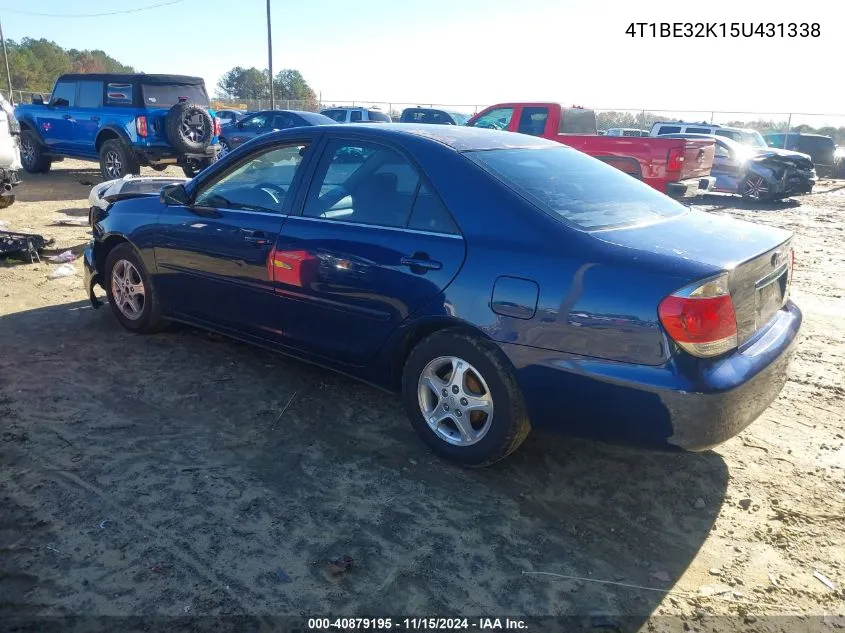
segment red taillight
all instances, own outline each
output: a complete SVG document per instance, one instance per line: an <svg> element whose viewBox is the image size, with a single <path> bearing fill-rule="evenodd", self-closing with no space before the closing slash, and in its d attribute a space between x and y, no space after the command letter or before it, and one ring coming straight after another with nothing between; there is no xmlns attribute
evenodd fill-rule
<svg viewBox="0 0 845 633"><path fill-rule="evenodd" d="M665 298L658 307L659 318L668 335L684 350L698 357L709 357L718 355L737 347L737 326L733 303L728 288L728 277L724 275L712 280L682 289Z"/></svg>
<svg viewBox="0 0 845 633"><path fill-rule="evenodd" d="M136 119L136 129L138 136L143 137L147 137L148 133L147 119L146 116L137 116Z"/></svg>
<svg viewBox="0 0 845 633"><path fill-rule="evenodd" d="M681 171L684 163L684 148L673 148L669 150L668 159L668 171Z"/></svg>
<svg viewBox="0 0 845 633"><path fill-rule="evenodd" d="M221 125L219 117L214 117L214 123L213 127L214 131L214 136L219 136L221 132Z"/></svg>

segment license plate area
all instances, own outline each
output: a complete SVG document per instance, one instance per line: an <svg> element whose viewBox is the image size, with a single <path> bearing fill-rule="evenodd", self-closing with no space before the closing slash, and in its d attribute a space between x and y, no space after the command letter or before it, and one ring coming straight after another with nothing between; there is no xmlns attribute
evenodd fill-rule
<svg viewBox="0 0 845 633"><path fill-rule="evenodd" d="M768 322L776 312L782 308L788 297L788 289L789 277L788 268L785 264L755 284L756 290L756 300L755 321L756 329Z"/></svg>

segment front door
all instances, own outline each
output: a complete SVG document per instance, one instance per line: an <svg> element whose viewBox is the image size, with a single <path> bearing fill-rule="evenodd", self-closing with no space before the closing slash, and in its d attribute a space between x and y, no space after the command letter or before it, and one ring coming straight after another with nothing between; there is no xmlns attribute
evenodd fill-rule
<svg viewBox="0 0 845 633"><path fill-rule="evenodd" d="M161 213L156 241L157 287L167 305L180 317L201 321L232 332L277 342L282 334L273 286L271 252L290 207L303 164L308 154L309 142L302 141L262 148L221 173L200 184L191 204L184 206L168 206Z"/></svg>
<svg viewBox="0 0 845 633"><path fill-rule="evenodd" d="M40 135L48 149L55 152L71 152L74 135L74 121L73 110L76 100L76 81L57 81L48 106L38 110L37 121Z"/></svg>
<svg viewBox="0 0 845 633"><path fill-rule="evenodd" d="M72 151L78 155L97 156L95 145L97 134L102 124L101 115L103 105L104 83L100 81L81 80L77 82L78 87L75 106L71 110L75 128L72 143Z"/></svg>
<svg viewBox="0 0 845 633"><path fill-rule="evenodd" d="M286 299L284 305L287 343L305 351L360 366L375 356L390 334L412 313L434 299L451 282L463 262L465 251L463 239L448 212L414 163L399 148L335 136L325 146L299 215L290 216L283 227L272 257L277 293Z"/></svg>

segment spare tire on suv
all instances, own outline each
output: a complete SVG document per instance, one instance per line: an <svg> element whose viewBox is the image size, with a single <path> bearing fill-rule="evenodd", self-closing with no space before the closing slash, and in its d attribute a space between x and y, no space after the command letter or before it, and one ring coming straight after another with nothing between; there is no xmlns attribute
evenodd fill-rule
<svg viewBox="0 0 845 633"><path fill-rule="evenodd" d="M176 150L186 153L194 153L201 152L211 143L213 136L213 121L206 107L194 103L180 102L172 107L167 114L165 126L170 143Z"/></svg>

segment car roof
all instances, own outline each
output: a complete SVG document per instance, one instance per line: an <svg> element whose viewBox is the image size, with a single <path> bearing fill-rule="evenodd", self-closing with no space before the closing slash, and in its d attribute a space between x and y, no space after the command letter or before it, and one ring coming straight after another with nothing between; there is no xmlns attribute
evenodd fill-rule
<svg viewBox="0 0 845 633"><path fill-rule="evenodd" d="M335 132L369 138L400 141L405 140L436 143L460 151L550 147L563 147L560 143L537 137L509 132L461 126L442 126L412 123L354 124L336 124L321 126L320 131L331 133ZM280 131L277 135L286 135L286 131Z"/></svg>
<svg viewBox="0 0 845 633"><path fill-rule="evenodd" d="M763 136L771 136L778 135L782 136L811 137L828 139L832 139L832 137L825 135L811 133L797 132L769 132Z"/></svg>
<svg viewBox="0 0 845 633"><path fill-rule="evenodd" d="M320 125L337 124L337 122L330 118L322 114L308 111L290 110L264 110L252 112L249 113L250 116L285 113L297 115L313 125Z"/></svg>
<svg viewBox="0 0 845 633"><path fill-rule="evenodd" d="M184 75L162 74L128 73L70 73L59 76L59 80L63 80L122 81L127 83L140 82L151 84L181 83L192 85L204 85L204 80L199 77L188 76Z"/></svg>

